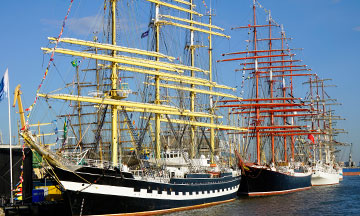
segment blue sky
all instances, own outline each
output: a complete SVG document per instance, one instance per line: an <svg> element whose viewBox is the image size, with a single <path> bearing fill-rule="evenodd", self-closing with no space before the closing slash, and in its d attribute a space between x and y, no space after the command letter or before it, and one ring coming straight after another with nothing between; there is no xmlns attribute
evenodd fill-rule
<svg viewBox="0 0 360 216"><path fill-rule="evenodd" d="M338 138L342 141L354 144L353 153L356 161L360 161L360 115L359 111L360 103L360 76L359 71L360 53L360 1L356 0L264 0L260 3L266 8L272 11L273 18L279 23L284 24L287 36L295 38L292 42L292 47L305 48L299 57L321 77L334 79L328 84L335 84L339 87L327 90L329 94L343 104L341 107L334 107L339 115L343 116L347 120L338 123L337 127L346 129L349 133ZM34 99L36 89L44 73L49 56L44 56L40 48L48 45L47 36L58 36L61 27L61 23L66 13L70 0L49 0L23 1L4 1L0 9L0 25L1 29L0 40L0 75L9 67L10 85L12 92L17 84L22 84L24 106L28 107ZM214 23L225 28L229 34L234 34L229 28L248 24L251 14L252 0L213 0L212 4L216 11ZM64 37L80 36L84 39L89 39L84 36L88 28L94 27L93 19L100 9L103 1L89 0L74 0L74 4L64 33ZM5 144L8 140L7 131L7 103L3 101L0 105L0 128L3 133ZM223 42L216 46L224 45L224 52L231 50L243 50L246 45L243 41L233 38L228 42ZM13 131L15 131L16 119L14 109L12 109ZM227 78L222 78L223 83L228 82ZM210 5L209 0L205 0L206 4ZM345 156L349 153L341 153Z"/></svg>

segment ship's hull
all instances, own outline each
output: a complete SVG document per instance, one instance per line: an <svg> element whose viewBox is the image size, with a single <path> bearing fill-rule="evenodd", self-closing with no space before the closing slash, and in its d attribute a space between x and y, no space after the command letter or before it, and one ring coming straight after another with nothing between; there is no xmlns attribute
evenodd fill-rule
<svg viewBox="0 0 360 216"><path fill-rule="evenodd" d="M343 179L343 170L341 167L339 170L339 181L342 181Z"/></svg>
<svg viewBox="0 0 360 216"><path fill-rule="evenodd" d="M343 176L353 176L360 175L360 167L349 167L345 168L345 167L341 170L343 170Z"/></svg>
<svg viewBox="0 0 360 216"><path fill-rule="evenodd" d="M248 167L244 170L241 178L241 182L238 194L240 195L255 196L259 196L276 195L289 193L304 190L310 189L311 185L311 174L298 174L292 175L271 170L266 168L256 167Z"/></svg>
<svg viewBox="0 0 360 216"><path fill-rule="evenodd" d="M340 174L336 172L317 171L316 171L312 174L311 181L312 186L319 186L330 185L339 184L340 176Z"/></svg>
<svg viewBox="0 0 360 216"><path fill-rule="evenodd" d="M126 173L114 174L116 173L102 173L101 169L89 169L74 173L60 169L56 169L57 174L66 191L67 199L69 200L73 215L91 215L112 214L131 213L142 214L150 211L153 213L162 213L187 209L194 207L201 207L229 201L235 199L239 186L241 177L229 175L218 178L205 178L173 179L168 183L155 182L139 180L125 176Z"/></svg>

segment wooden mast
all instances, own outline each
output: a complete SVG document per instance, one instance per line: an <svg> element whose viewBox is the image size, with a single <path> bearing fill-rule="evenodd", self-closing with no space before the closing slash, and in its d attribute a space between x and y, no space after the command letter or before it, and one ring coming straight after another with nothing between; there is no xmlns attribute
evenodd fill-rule
<svg viewBox="0 0 360 216"><path fill-rule="evenodd" d="M283 28L283 24L281 27L281 49L282 49L281 53L284 54L284 43L285 35ZM283 138L284 142L284 161L287 162L287 138L286 134ZM283 75L282 77L283 87L282 85L283 96L285 99L286 95L286 84L284 74L285 76L285 71L283 71L282 74ZM287 118L285 115L283 118L283 123L285 126L287 122ZM282 60L284 60L284 56L281 56ZM282 61L282 66L284 66L284 64ZM285 103L286 103L286 100L282 101ZM284 112L284 116L286 113L287 112Z"/></svg>
<svg viewBox="0 0 360 216"><path fill-rule="evenodd" d="M111 119L112 125L111 129L112 135L112 162L114 166L118 166L118 141L117 126L118 108L116 105L112 105L111 108ZM112 61L111 68L111 98L116 99L117 97L117 83L118 79L117 72L117 63L113 62ZM112 12L112 45L116 45L116 1L118 0L111 0ZM116 58L116 50L112 50L112 56Z"/></svg>
<svg viewBox="0 0 360 216"><path fill-rule="evenodd" d="M210 146L211 154L210 163L213 164L214 162L215 144L215 133L214 128L210 128ZM212 36L213 35L209 34L209 52L208 50L209 56L209 81L212 82ZM213 124L214 124L214 119L213 114L214 116L213 96L211 95L210 95L210 114L212 115L210 118L210 123ZM210 3L209 22L209 26L210 24L209 31L212 31L211 24L212 26L212 10L211 5ZM210 87L210 91L212 91L212 89L214 88Z"/></svg>
<svg viewBox="0 0 360 216"><path fill-rule="evenodd" d="M269 59L270 70L269 73L270 79L270 98L273 98L273 86L274 82L272 74L272 57L271 57ZM275 164L275 137L273 133L271 133L271 160L272 164ZM272 35L271 26L272 22L271 13L269 10L269 40L269 53L270 57L272 54L272 39L271 41ZM274 114L272 111L270 114L270 122L271 126L274 126ZM272 100L271 102L273 102Z"/></svg>
<svg viewBox="0 0 360 216"><path fill-rule="evenodd" d="M78 129L78 141L80 148L80 152L82 152L82 128L81 113L82 107L81 109L81 104L79 101L77 104L78 124L79 124ZM79 75L79 66L76 61L76 66L75 64L76 70L77 88L77 95L80 96L81 94L80 78Z"/></svg>
<svg viewBox="0 0 360 216"><path fill-rule="evenodd" d="M318 111L320 109L319 100L320 100L319 95L320 97L319 92L319 84L318 86L319 81L318 76L315 76L316 98L316 106ZM322 147L320 139L320 136L316 136L318 137L318 141L319 147L318 149L319 157L320 162L322 159ZM320 129L320 118L317 118L317 128Z"/></svg>
<svg viewBox="0 0 360 216"><path fill-rule="evenodd" d="M157 113L155 115L155 151L156 159L160 159L161 155L160 156L161 150L161 142L160 138L161 124L160 118L161 120L161 114ZM155 28L156 48L156 52L160 52L160 25L159 20L160 6L157 2L155 5ZM160 77L157 75L155 75L155 104L160 105ZM156 57L156 61L159 61L159 57Z"/></svg>
<svg viewBox="0 0 360 216"><path fill-rule="evenodd" d="M244 67L235 71L250 71L248 78L254 80L254 88L255 98L244 99L241 104L234 100L230 100L218 101L225 103L239 103L233 104L221 105L216 107L232 107L232 114L249 114L249 122L253 125L246 128L252 132L235 132L232 134L243 134L243 137L256 139L256 157L255 162L258 164L263 164L262 153L264 145L262 145L261 137L268 136L269 140L263 139L263 142L270 142L269 161L274 163L276 159L275 148L275 139L283 141L283 152L280 157L287 163L290 156L287 148L291 149L291 160L295 160L295 137L301 135L316 134L316 131L306 129L306 126L296 124L295 119L298 117L313 116L315 109L302 101L302 99L293 97L293 77L302 76L311 76L314 74L302 74L294 73L294 71L310 71L306 65L297 65L294 63L302 61L293 59L294 54L290 53L291 49L285 46L286 38L282 25L281 30L280 37L274 37L272 30L272 26L280 27L281 26L272 20L270 10L268 13L269 19L266 25L257 24L256 15L256 10L257 2L254 0L253 9L253 25L244 26L233 28L234 29L248 28L253 30L253 37L249 42L253 43L253 50L249 50L238 52L227 53L222 55L233 55L246 54L250 56L236 58L232 58L221 60L218 62L234 61L238 60L242 61L251 60L254 62L250 62L239 63ZM269 38L258 38L259 30L262 26L268 28ZM269 96L263 95L264 87L261 83L267 77L269 92ZM261 41L268 42L268 50L259 49L258 46ZM273 40L279 40L281 49L273 49ZM279 88L279 95L275 94L276 82L283 83L282 87ZM266 126L260 126L264 123L269 124ZM289 85L284 82L288 79ZM306 113L311 111L313 113Z"/></svg>
<svg viewBox="0 0 360 216"><path fill-rule="evenodd" d="M257 38L256 19L256 0L254 0L253 3L253 17L254 27L253 25L254 31L253 29L254 35L254 51L255 67L255 71L256 91L256 97L254 98L258 99L259 97L259 83L258 62L258 58L256 58L257 54ZM257 159L257 164L261 164L260 145L260 136L259 129L256 127L255 126L256 134L256 139ZM255 108L256 116L256 126L258 126L260 125L260 111L259 107L257 107ZM259 101L256 101L256 103L259 103Z"/></svg>

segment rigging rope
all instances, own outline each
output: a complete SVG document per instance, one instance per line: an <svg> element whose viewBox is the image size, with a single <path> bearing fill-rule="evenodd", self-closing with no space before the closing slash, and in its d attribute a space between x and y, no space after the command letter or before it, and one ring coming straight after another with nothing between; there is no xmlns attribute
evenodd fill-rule
<svg viewBox="0 0 360 216"><path fill-rule="evenodd" d="M46 69L43 77L37 89L35 98L33 104L29 105L31 106L24 111L29 111L27 118L26 124L24 127L27 127L25 126L29 124L28 123L31 113L32 109L33 109L37 102L38 96L38 94L46 78L51 65L51 63L54 59L54 55L60 39L63 33L65 26L65 24L69 14L74 0L71 0L68 8L67 13L63 21L62 25L61 30L55 44L55 46L52 52ZM22 128L24 129L26 128Z"/></svg>

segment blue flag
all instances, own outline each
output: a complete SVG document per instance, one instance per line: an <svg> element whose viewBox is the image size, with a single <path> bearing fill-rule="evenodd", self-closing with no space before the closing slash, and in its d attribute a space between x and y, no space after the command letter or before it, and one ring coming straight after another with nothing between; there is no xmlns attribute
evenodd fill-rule
<svg viewBox="0 0 360 216"><path fill-rule="evenodd" d="M144 32L143 32L141 36L141 39L147 37L149 34L149 30L148 30Z"/></svg>
<svg viewBox="0 0 360 216"><path fill-rule="evenodd" d="M0 87L0 101L1 101L7 96L8 90L8 82L9 84L8 77L8 69L6 69L6 71L2 79L1 78Z"/></svg>
<svg viewBox="0 0 360 216"><path fill-rule="evenodd" d="M0 85L0 100L1 102L4 98L5 93L4 88L4 76L1 80Z"/></svg>

